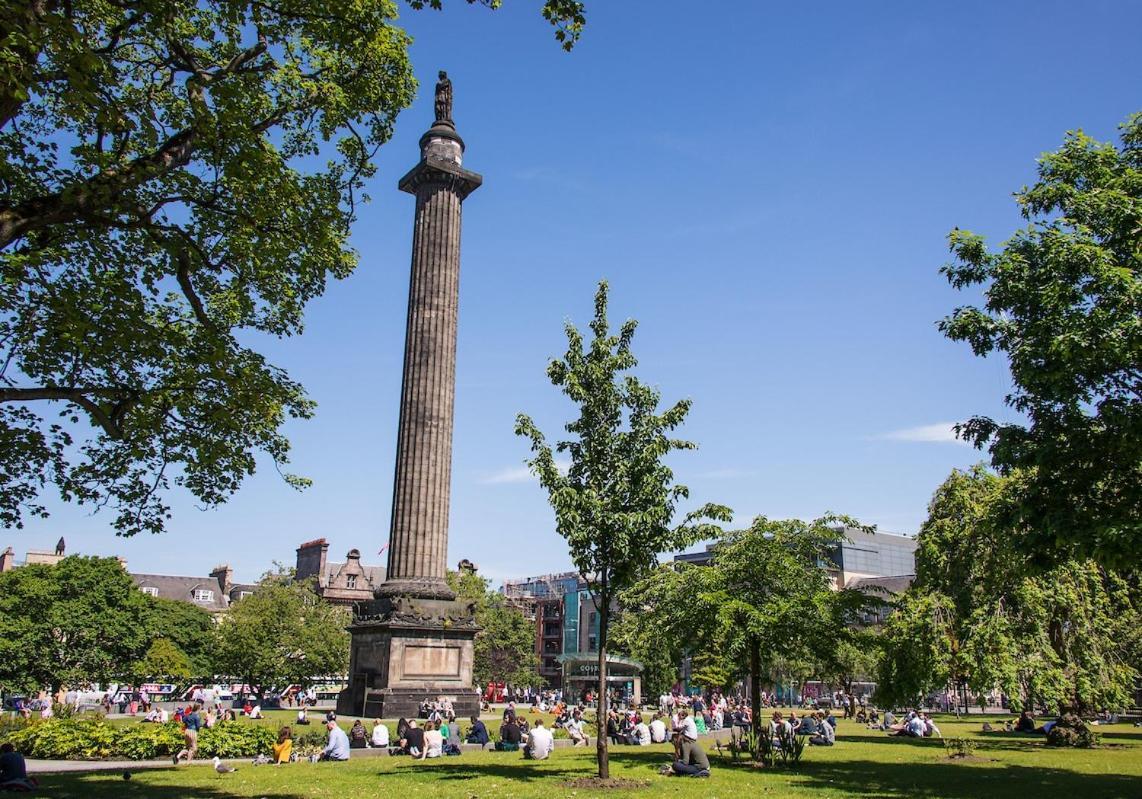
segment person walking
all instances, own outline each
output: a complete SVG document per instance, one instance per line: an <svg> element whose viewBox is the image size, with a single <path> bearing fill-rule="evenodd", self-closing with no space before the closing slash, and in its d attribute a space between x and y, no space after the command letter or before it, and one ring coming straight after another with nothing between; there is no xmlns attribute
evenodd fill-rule
<svg viewBox="0 0 1142 799"><path fill-rule="evenodd" d="M183 715L182 722L184 726L184 735L185 747L174 756L173 761L176 765L184 758L188 763L193 760L197 752L198 746L197 739L199 730L202 725L201 718L198 713L198 706L193 704L189 707L189 712Z"/></svg>

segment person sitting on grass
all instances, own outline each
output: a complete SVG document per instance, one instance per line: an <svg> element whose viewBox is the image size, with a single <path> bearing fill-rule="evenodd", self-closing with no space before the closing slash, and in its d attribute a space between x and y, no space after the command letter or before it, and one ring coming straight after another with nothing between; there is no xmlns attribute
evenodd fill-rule
<svg viewBox="0 0 1142 799"><path fill-rule="evenodd" d="M335 721L327 721L326 726L329 733L327 744L319 759L324 761L348 761L350 754L350 743L348 737Z"/></svg>
<svg viewBox="0 0 1142 799"><path fill-rule="evenodd" d="M819 734L819 729L822 724L829 726L823 721L820 713L813 714L811 713L804 716L796 730L796 734L804 736L814 736Z"/></svg>
<svg viewBox="0 0 1142 799"><path fill-rule="evenodd" d="M357 719L352 726L348 734L350 748L357 749L362 749L367 748L369 736L361 720Z"/></svg>
<svg viewBox="0 0 1142 799"><path fill-rule="evenodd" d="M782 712L778 711L774 711L769 726L769 734L775 747L782 747L782 739L789 739L793 734L793 729L789 721L784 719Z"/></svg>
<svg viewBox="0 0 1142 799"><path fill-rule="evenodd" d="M651 744L651 734L650 729L640 714L637 717L637 723L632 730L630 740L631 744L642 746Z"/></svg>
<svg viewBox="0 0 1142 799"><path fill-rule="evenodd" d="M931 737L942 738L942 733L929 714L925 713L918 714L919 715L924 725L923 737Z"/></svg>
<svg viewBox="0 0 1142 799"><path fill-rule="evenodd" d="M307 709L303 706L297 711L296 724L304 726L310 724L307 713Z"/></svg>
<svg viewBox="0 0 1142 799"><path fill-rule="evenodd" d="M480 744L482 748L488 744L490 740L486 726L475 714L471 718L472 725L470 728L466 739L467 743L473 743Z"/></svg>
<svg viewBox="0 0 1142 799"><path fill-rule="evenodd" d="M816 732L809 738L810 745L825 746L832 746L835 742L835 731L834 726L823 720L815 725ZM805 729L804 722L801 729Z"/></svg>
<svg viewBox="0 0 1142 799"><path fill-rule="evenodd" d="M554 749L554 737L552 732L544 727L542 718L536 720L535 724L529 732L523 752L524 759L543 760L548 758Z"/></svg>
<svg viewBox="0 0 1142 799"><path fill-rule="evenodd" d="M0 745L0 790L6 791L23 792L36 790L38 783L35 779L27 775L25 759L21 753L15 750L14 746L9 741Z"/></svg>
<svg viewBox="0 0 1142 799"><path fill-rule="evenodd" d="M1029 709L1024 709L1014 727L1014 731L1020 733L1032 733L1036 732L1036 726L1033 714Z"/></svg>
<svg viewBox="0 0 1142 799"><path fill-rule="evenodd" d="M374 720L374 726L371 733L370 744L373 748L387 748L389 745L389 732L387 727L380 718Z"/></svg>
<svg viewBox="0 0 1142 799"><path fill-rule="evenodd" d="M420 758L425 748L425 731L419 728L415 719L409 719L407 725L404 735L400 742L400 751L416 758Z"/></svg>
<svg viewBox="0 0 1142 799"><path fill-rule="evenodd" d="M661 712L656 712L653 717L649 727L652 743L664 743L667 739L667 731L665 723L663 722Z"/></svg>
<svg viewBox="0 0 1142 799"><path fill-rule="evenodd" d="M420 759L435 758L442 756L444 739L435 722L431 721L426 721L424 728L424 747Z"/></svg>
<svg viewBox="0 0 1142 799"><path fill-rule="evenodd" d="M675 754L673 763L663 768L661 773L670 776L710 777L710 764L706 754L696 739L688 739L685 734L679 734L675 740Z"/></svg>
<svg viewBox="0 0 1142 799"><path fill-rule="evenodd" d="M461 755L461 748L460 727L458 721L453 720L446 725L447 731L445 735L444 753L448 755Z"/></svg>
<svg viewBox="0 0 1142 799"><path fill-rule="evenodd" d="M912 711L905 722L893 729L892 735L904 737L913 737L920 738L924 736L925 726L924 722L915 711Z"/></svg>
<svg viewBox="0 0 1142 799"><path fill-rule="evenodd" d="M565 724L564 726L567 731L573 747L581 745L585 746L589 746L589 739L584 730L581 714L577 710Z"/></svg>
<svg viewBox="0 0 1142 799"><path fill-rule="evenodd" d="M606 732L611 743L616 745L623 743L618 714L614 709L609 709L606 724Z"/></svg>
<svg viewBox="0 0 1142 799"><path fill-rule="evenodd" d="M277 742L272 746L273 756L273 763L277 765L290 762L293 744L291 731L288 726L284 726L280 729Z"/></svg>
<svg viewBox="0 0 1142 799"><path fill-rule="evenodd" d="M518 727L515 722L514 715L506 719L501 726L499 733L500 739L496 746L496 751L519 751L521 740L521 736Z"/></svg>

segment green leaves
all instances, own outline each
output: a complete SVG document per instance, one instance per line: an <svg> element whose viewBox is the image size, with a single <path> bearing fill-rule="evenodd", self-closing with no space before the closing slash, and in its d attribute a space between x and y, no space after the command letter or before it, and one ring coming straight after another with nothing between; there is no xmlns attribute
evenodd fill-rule
<svg viewBox="0 0 1142 799"><path fill-rule="evenodd" d="M266 575L253 593L238 600L217 626L215 658L217 672L239 677L259 693L271 687L306 683L314 677L346 673L349 660L349 635L346 629L350 621L347 609L331 605L318 597L308 584L294 582L287 574L279 572Z"/></svg>
<svg viewBox="0 0 1142 799"><path fill-rule="evenodd" d="M948 238L955 261L941 269L955 289L982 287L985 306L960 308L938 325L950 339L968 342L977 356L999 351L1007 355L1015 387L1005 400L1027 423L998 423L980 416L959 428L966 439L989 449L994 467L1017 478L1006 484L1004 501L994 509L1042 567L1076 556L1093 557L1110 567L1131 566L1142 552L1142 178L1142 114L1134 114L1122 127L1121 146L1097 142L1080 131L1069 133L1062 147L1040 159L1038 182L1016 195L1029 226L1019 231L997 252L989 252L980 236L956 229Z"/></svg>

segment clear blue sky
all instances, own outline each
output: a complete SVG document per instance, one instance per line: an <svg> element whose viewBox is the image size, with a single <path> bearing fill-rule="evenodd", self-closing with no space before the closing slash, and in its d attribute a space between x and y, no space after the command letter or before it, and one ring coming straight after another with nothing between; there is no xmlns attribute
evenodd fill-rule
<svg viewBox="0 0 1142 799"><path fill-rule="evenodd" d="M167 535L123 540L111 534L110 516L64 506L52 519L5 533L20 555L66 535L70 551L124 555L132 570L192 575L229 561L240 579L253 580L275 560L292 564L297 543L323 535L336 558L356 546L372 561L388 534L413 205L395 182L417 159L417 139L431 121L431 90L440 67L454 79L456 125L468 144L465 166L484 174L486 184L465 202L450 564L467 556L495 579L559 570L570 564L543 494L521 471L526 445L512 434L514 415L526 410L554 437L571 411L543 376L547 359L564 351L563 320L587 323L596 281L611 281L613 319L638 318L638 375L661 388L665 401L690 396L695 404L685 432L701 449L672 461L696 500L728 503L743 523L756 514L809 517L835 509L894 532L915 533L932 492L952 468L973 464L980 453L947 439L948 425L976 413L1001 414L1009 379L1003 361L979 359L939 335L934 322L971 298L957 295L936 271L947 258L945 235L956 224L1001 242L1021 223L1010 193L1034 178L1035 159L1076 126L1109 140L1128 113L1142 109L1142 4L1126 2L801 3L588 2L588 29L572 55L560 51L533 1L511 0L497 13L451 0L445 13L403 11L422 92L384 151L353 236L361 267L309 308L305 337L267 345L271 356L305 384L320 406L315 420L290 426L295 470L316 481L304 494L290 490L267 462L231 503L205 513L180 496Z"/></svg>

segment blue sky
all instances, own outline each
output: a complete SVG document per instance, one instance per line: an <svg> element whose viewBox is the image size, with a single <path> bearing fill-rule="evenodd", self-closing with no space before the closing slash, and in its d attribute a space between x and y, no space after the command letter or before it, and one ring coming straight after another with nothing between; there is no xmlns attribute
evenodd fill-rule
<svg viewBox="0 0 1142 799"><path fill-rule="evenodd" d="M431 122L431 88L441 67L453 77L457 126L467 143L466 164L486 181L465 203L450 563L467 556L493 579L561 570L570 564L543 494L522 468L528 447L511 433L515 413L526 410L554 438L572 411L543 376L547 360L564 351L563 320L587 324L596 281L610 280L612 319L638 318L638 375L661 388L665 402L688 396L695 404L684 433L701 447L671 461L697 501L724 502L743 523L754 515L813 517L831 509L903 534L917 531L932 492L952 468L968 466L981 454L948 438L949 425L977 413L1005 416L1006 368L940 336L934 322L972 297L956 294L936 271L947 258L945 235L954 226L975 230L997 244L1022 223L1010 193L1034 179L1035 158L1076 127L1107 140L1130 112L1140 110L1142 4L1122 2L696 4L662 0L588 1L588 29L572 55L559 50L534 1L510 0L496 13L453 0L445 12L403 12L422 93L383 152L352 240L362 257L359 269L309 308L305 336L265 347L320 403L315 420L290 426L295 470L315 480L304 494L286 487L268 462L229 504L205 513L179 495L167 535L123 540L112 535L109 515L54 504L55 516L4 536L20 554L67 536L70 551L124 555L132 570L192 575L229 561L240 579L253 580L275 560L292 564L297 543L325 536L335 557L356 546L372 561L388 535L413 204L395 182L417 160L417 138Z"/></svg>

